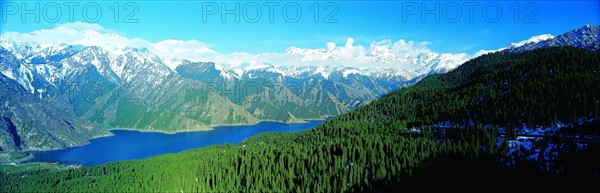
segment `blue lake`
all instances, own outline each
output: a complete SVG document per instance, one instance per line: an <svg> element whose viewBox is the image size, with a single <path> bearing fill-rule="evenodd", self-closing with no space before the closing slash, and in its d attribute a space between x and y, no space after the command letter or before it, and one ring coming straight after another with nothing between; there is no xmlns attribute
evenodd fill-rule
<svg viewBox="0 0 600 193"><path fill-rule="evenodd" d="M323 120L319 120L296 124L288 124L276 122L261 122L255 125L245 126L219 126L209 131L187 132L172 134L166 134L154 132L143 132L127 130L112 130L113 136L94 139L90 141L91 143L83 146L73 147L64 149L47 151L30 151L35 157L27 162L56 162L64 164L80 164L88 166L101 164L115 161L141 159L153 156L170 153L174 153L193 148L205 147L211 145L229 143L236 144L251 136L264 132L294 132L306 130L316 126L325 121Z"/></svg>

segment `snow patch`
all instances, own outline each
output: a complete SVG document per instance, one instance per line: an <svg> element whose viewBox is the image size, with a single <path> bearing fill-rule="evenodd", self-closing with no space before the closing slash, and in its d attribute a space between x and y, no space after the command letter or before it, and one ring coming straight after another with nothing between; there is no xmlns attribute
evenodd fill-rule
<svg viewBox="0 0 600 193"><path fill-rule="evenodd" d="M316 69L314 74L317 75L317 74L322 76L323 78L328 79L328 78L330 74L325 67L321 66L318 66L320 67L316 67L318 68Z"/></svg>
<svg viewBox="0 0 600 193"><path fill-rule="evenodd" d="M346 78L347 78L348 75L353 74L363 74L357 69L348 69L350 70L345 70L343 73L343 77Z"/></svg>
<svg viewBox="0 0 600 193"><path fill-rule="evenodd" d="M553 39L554 37L553 35L549 34L543 34L541 35L533 36L526 40L523 40L519 42L514 42L509 44L509 46L500 48L495 50L481 50L474 54L474 57L476 57L490 53L492 53L502 51L510 48L514 48L522 46L529 43L536 43L550 39Z"/></svg>
<svg viewBox="0 0 600 193"><path fill-rule="evenodd" d="M15 78L12 72L12 70L8 69L9 70L5 70L1 71L2 73L3 74L9 78L15 80Z"/></svg>
<svg viewBox="0 0 600 193"><path fill-rule="evenodd" d="M182 61L181 60L173 59L164 59L162 60L165 65L172 70L175 71L176 67L180 65L181 65Z"/></svg>
<svg viewBox="0 0 600 193"><path fill-rule="evenodd" d="M526 40L521 41L516 43L511 43L509 47L519 47L529 43L536 43L550 39L554 38L554 36L550 34L544 34L540 35L534 36Z"/></svg>

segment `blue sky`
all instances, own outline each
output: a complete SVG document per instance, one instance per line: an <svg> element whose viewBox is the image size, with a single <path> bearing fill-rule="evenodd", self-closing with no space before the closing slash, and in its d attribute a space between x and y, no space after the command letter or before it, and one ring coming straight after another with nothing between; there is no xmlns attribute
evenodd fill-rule
<svg viewBox="0 0 600 193"><path fill-rule="evenodd" d="M285 2L267 1L167 1L155 0L126 2L104 1L80 2L76 5L60 1L40 2L37 14L23 14L25 9L35 9L36 1L1 1L1 21L0 32L30 32L38 29L51 28L63 23L74 21L96 23L107 29L130 38L139 38L154 42L167 39L194 40L208 44L210 48L220 53L245 52L251 53L280 52L291 46L307 48L322 48L330 40L342 46L348 37L353 37L355 44L367 46L372 42L387 39L394 41L401 39L431 43L427 45L432 51L457 53L464 52L471 54L483 49L496 49L505 46L511 42L517 42L539 34L559 34L587 24L600 25L600 1L465 1L331 1L289 1ZM224 9L234 9L237 3L239 8L235 13L240 17L240 21L236 23L234 14L227 14L225 23L221 19ZM256 17L257 7L260 8L261 18ZM434 9L434 13L426 14L425 9ZM73 9L73 18L69 12L69 4ZM301 16L297 18L297 10L301 10ZM96 8L102 12L97 17ZM40 17L39 22L35 21L35 17ZM435 5L440 7L435 12ZM272 6L273 15L269 14ZM119 14L115 14L118 8Z"/></svg>

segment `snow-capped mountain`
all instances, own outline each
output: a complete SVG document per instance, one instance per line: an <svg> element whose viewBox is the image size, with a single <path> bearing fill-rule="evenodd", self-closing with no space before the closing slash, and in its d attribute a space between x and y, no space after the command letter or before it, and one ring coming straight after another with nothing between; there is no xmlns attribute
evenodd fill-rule
<svg viewBox="0 0 600 193"><path fill-rule="evenodd" d="M340 66L343 68L350 68L349 73L355 69L361 72L361 74L368 75L376 74L380 71L385 71L388 73L396 72L400 73L393 76L400 76L407 79L412 79L416 77L433 73L442 73L447 72L455 68L459 65L470 59L469 55L465 53L454 54L450 53L436 53L426 49L421 49L412 53L405 53L401 55L392 52L389 47L378 45L371 45L370 49L364 53L362 47L347 47L344 49L308 49L291 47L286 50L286 54L294 54L302 56L301 61L307 62L318 63L322 61L323 65L313 66L306 71L314 71L314 68L319 68L320 73L325 77L334 71L340 70L329 66ZM286 67L282 68L293 72L284 71L289 74L298 74L297 71L304 71L305 66L300 65L300 69L292 67ZM343 61L350 61L364 64L364 67L352 67L343 65ZM328 65L336 60L338 64Z"/></svg>
<svg viewBox="0 0 600 193"><path fill-rule="evenodd" d="M72 109L66 105L66 101L59 97L54 96L60 92L57 88L47 82L34 71L21 64L19 60L7 50L0 46L0 62L3 70L0 74L0 113L0 151L9 151L32 150L62 148L69 146L79 145L87 143L90 138L94 136L107 134L109 132L98 129L89 129L83 127L81 121L74 115ZM7 72L13 73L9 76L5 76Z"/></svg>
<svg viewBox="0 0 600 193"><path fill-rule="evenodd" d="M600 26L594 26L589 24L582 27L565 33L555 37L550 34L544 34L532 37L526 40L521 41L516 43L512 43L505 47L494 50L482 50L478 52L473 56L477 57L487 53L502 51L511 52L520 52L532 50L538 48L556 46L572 46L587 49L595 52L600 51Z"/></svg>
<svg viewBox="0 0 600 193"><path fill-rule="evenodd" d="M531 43L536 43L542 41L543 41L554 38L554 36L550 34L543 34L541 35L533 36L527 40L523 40L519 42L514 42L509 44L508 46L493 50L480 50L479 52L475 53L474 57L477 57L485 54L490 53L508 50L509 49L514 49L525 45Z"/></svg>
<svg viewBox="0 0 600 193"><path fill-rule="evenodd" d="M310 74L302 75L293 71L304 71L298 67L293 69L268 64L260 65L220 65L210 62L193 62L185 60L167 60L146 49L126 48L116 51L97 46L77 47L63 44L43 45L32 43L16 43L4 38L0 44L1 62L0 73L15 82L32 97L54 108L60 108L78 118L83 126L106 125L118 127L155 130L200 129L217 124L241 124L254 123L259 120L298 121L304 119L313 119L343 113L368 102L385 93L402 86L399 81L376 81L357 69L338 66L329 68L307 67ZM318 73L332 74L323 76ZM173 69L172 63L177 63Z"/></svg>
<svg viewBox="0 0 600 193"><path fill-rule="evenodd" d="M14 52L18 59L37 72L49 81L53 83L65 76L72 69L85 64L81 64L81 62L88 62L93 65L104 75L110 76L115 81L130 77L125 72L126 69L125 64L129 62L133 62L139 65L149 61L152 64L161 64L160 68L163 74L169 73L167 69L174 71L177 66L189 61L182 59L174 59L160 58L146 49L139 49L144 52L137 52L138 49L132 48L123 49L121 52L112 52L96 46L85 47L71 46L63 44L47 45L15 43L5 39L0 42L0 46L4 47ZM329 74L339 72L347 74L354 73L370 76L380 76L385 75L391 77L398 77L404 79L410 79L423 74L429 73L430 71L443 72L456 68L457 62L449 62L453 65L448 66L443 60L435 59L429 59L430 56L424 54L413 60L410 60L411 64L418 64L421 62L430 62L421 64L418 72L405 71L401 68L393 68L389 67L381 68L361 68L349 67L341 65L305 66L279 66L268 64L251 65L247 63L241 65L215 64L214 68L220 71L221 76L225 78L256 78L260 76L257 73L267 72L295 78L303 78L318 75L322 78L327 79ZM135 64L129 64L131 68ZM439 56L434 54L433 58ZM162 68L163 65L168 68Z"/></svg>
<svg viewBox="0 0 600 193"><path fill-rule="evenodd" d="M536 43L550 39L553 39L554 37L553 35L549 34L544 34L540 35L534 36L530 38L529 39L514 43L512 43L506 48L515 48L523 46L526 44L532 43Z"/></svg>
<svg viewBox="0 0 600 193"><path fill-rule="evenodd" d="M508 51L513 52L521 52L543 47L560 46L572 46L587 49L595 52L600 51L600 26L593 26L588 24L581 28L570 31L560 35L553 38L548 38L542 41L536 41L527 43L517 47L512 47L506 50Z"/></svg>
<svg viewBox="0 0 600 193"><path fill-rule="evenodd" d="M582 28L571 31L556 37L550 34L542 34L519 42L511 43L505 47L494 50L483 50L472 56L465 53L437 53L426 50L419 50L409 54L399 55L391 51L390 46L372 45L368 51L364 51L359 47L351 47L352 40L344 49L338 49L333 45L327 44L329 48L309 49L290 46L284 53L293 54L301 56L301 62L309 63L314 65L283 65L271 64L251 65L247 63L241 65L217 64L222 70L222 75L226 77L256 77L256 73L261 70L295 78L305 78L317 75L326 79L333 73L340 72L347 74L353 73L373 77L380 76L384 74L390 77L396 77L409 80L418 77L434 73L444 73L452 70L473 57L496 51L521 51L548 46L563 46L568 45L585 48L594 51L600 50L598 43L598 26L587 25ZM343 65L344 60L351 60L356 62L368 64L364 67L352 67ZM339 63L331 63L332 60Z"/></svg>
<svg viewBox="0 0 600 193"><path fill-rule="evenodd" d="M104 76L116 83L134 81L143 70L144 82L150 82L154 85L158 85L162 77L166 77L175 73L177 66L190 61L183 59L168 59L157 55L147 49L127 48L115 48L108 50L104 47L94 46L69 45L62 43L34 42L19 42L0 36L0 46L11 52L14 57L14 61L7 61L0 69L3 74L17 81L28 91L34 93L39 89L33 86L34 79L41 77L48 83L53 85L69 76L83 66L92 65ZM328 80L331 74L342 74L341 78L346 78L350 75L354 74L382 80L393 80L398 79L404 81L432 73L442 73L452 70L470 58L467 54L434 53L425 51L401 57L380 46L372 46L363 58L355 59L390 65L385 66L361 67L363 68L344 66L343 64L301 65L256 64L244 63L236 65L220 63L214 63L210 67L224 79L242 79L269 78L282 80L286 78L304 79L309 78L324 80ZM600 50L598 33L599 27L587 25L579 29L555 37L549 34L538 35L523 41L511 44L506 47L491 51L483 51L475 55L496 51L523 51L546 46L558 46L571 45L596 51ZM303 61L317 61L325 59L351 58L356 57L342 49L309 49L290 47L285 52L289 54L298 54L304 56ZM99 35L92 31L84 33L92 39ZM21 62L23 65L15 65Z"/></svg>
<svg viewBox="0 0 600 193"><path fill-rule="evenodd" d="M107 58L99 58L88 60L99 70L101 74L111 76L112 81L119 81L124 78L128 77L123 64L128 62L129 57L124 55L133 53L131 46L150 53L143 53L136 59L132 54L133 59L144 63L143 57L151 53L155 53L151 57L158 56L160 61L150 62L155 64L160 63L173 71L185 60L199 61L197 57L187 58L173 58L167 53L176 52L194 53L200 49L196 47L186 48L192 44L196 45L201 43L190 41L165 40L154 44L142 39L136 38L131 39L104 29L99 25L79 23L60 25L54 28L39 30L24 34L10 34L0 38L0 46L10 50L17 59L44 76L47 81L53 83L66 75L71 68L81 62L73 59L61 63L62 59L70 57L78 53L89 52L90 56L78 56L74 58L90 57L107 54ZM230 64L230 62L215 62L215 68L221 72L221 76L229 79L256 78L258 73L267 75L261 71L278 74L282 77L302 78L308 75L320 74L322 78L328 79L328 74L346 70L346 74L357 73L370 77L380 71L386 71L387 76L400 77L404 79L410 79L431 73L441 73L451 70L469 58L467 54L439 54L418 46L413 42L398 41L404 45L393 44L388 40L371 47L368 51L361 46L355 46L353 38L348 38L345 47L336 47L335 43L329 42L326 49L312 49L300 48L291 46L283 53L276 56L284 58L295 55L301 58L292 65L262 60L249 60L240 64ZM419 51L409 54L399 54L394 50L404 46L416 46ZM56 36L63 33L71 34L69 38L54 42L50 36ZM86 47L95 47L100 48L106 52L94 54ZM205 51L214 54L219 53L204 50L196 55L202 55ZM299 71L315 71L300 75ZM355 65L356 61L363 64L361 68ZM259 56L250 54L250 58ZM101 65L106 62L109 66ZM121 60L119 62L109 60ZM389 74L396 72L400 74Z"/></svg>
<svg viewBox="0 0 600 193"><path fill-rule="evenodd" d="M68 45L61 43L43 43L35 42L37 43L23 42L16 42L6 38L0 36L0 45L6 49L10 50L17 59L26 61L28 63L46 63L52 61L58 61L63 58L68 57L76 52L75 46Z"/></svg>

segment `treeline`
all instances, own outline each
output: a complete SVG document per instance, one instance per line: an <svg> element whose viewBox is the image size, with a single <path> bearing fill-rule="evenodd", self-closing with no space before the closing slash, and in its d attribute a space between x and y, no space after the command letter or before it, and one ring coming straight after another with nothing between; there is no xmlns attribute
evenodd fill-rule
<svg viewBox="0 0 600 193"><path fill-rule="evenodd" d="M71 170L43 170L0 176L0 190L4 192L230 192L350 192L412 190L456 191L460 192L479 191L510 190L515 178L522 174L505 167L499 160L505 155L508 149L506 140L498 140L498 127L510 127L523 125L550 124L556 121L574 122L581 117L598 117L599 72L600 68L599 54L581 49L567 47L542 49L522 53L493 53L476 58L447 74L430 76L411 87L398 90L366 106L334 118L310 130L297 133L267 133L254 136L237 145L218 145L135 161L124 161ZM531 169L527 183L541 179L544 174Z"/></svg>

